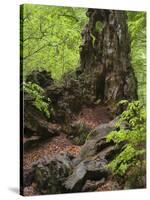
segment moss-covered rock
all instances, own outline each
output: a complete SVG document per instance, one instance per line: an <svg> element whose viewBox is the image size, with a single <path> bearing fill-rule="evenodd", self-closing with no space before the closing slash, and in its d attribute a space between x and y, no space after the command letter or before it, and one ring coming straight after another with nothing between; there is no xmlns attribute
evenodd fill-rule
<svg viewBox="0 0 150 200"><path fill-rule="evenodd" d="M89 135L90 130L89 126L88 128L86 124L79 122L77 122L72 124L68 127L68 133L67 131L68 138L70 138L73 143L77 145L83 145L85 143L88 133Z"/></svg>

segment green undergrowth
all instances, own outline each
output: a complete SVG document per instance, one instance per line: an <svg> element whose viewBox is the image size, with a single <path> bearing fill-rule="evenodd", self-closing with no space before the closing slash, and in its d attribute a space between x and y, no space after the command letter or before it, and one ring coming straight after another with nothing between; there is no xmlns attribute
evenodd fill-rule
<svg viewBox="0 0 150 200"><path fill-rule="evenodd" d="M115 174L123 176L124 175L128 172L134 167L138 167L142 164L141 163L145 164L145 154L146 148L145 150L146 136L146 110L142 103L139 101L134 101L129 103L128 101L124 100L118 103L121 104L126 104L127 108L119 117L119 119L116 125L117 130L112 132L107 136L107 140L108 142L112 141L116 143L117 144L123 143L124 144L122 148L120 153L108 164L108 166L114 173Z"/></svg>
<svg viewBox="0 0 150 200"><path fill-rule="evenodd" d="M50 118L53 112L53 108L51 107L50 109L51 102L50 98L46 98L44 95L44 91L43 88L41 88L38 84L30 82L26 83L24 83L23 86L24 92L28 93L33 99L33 105L40 111L48 118Z"/></svg>

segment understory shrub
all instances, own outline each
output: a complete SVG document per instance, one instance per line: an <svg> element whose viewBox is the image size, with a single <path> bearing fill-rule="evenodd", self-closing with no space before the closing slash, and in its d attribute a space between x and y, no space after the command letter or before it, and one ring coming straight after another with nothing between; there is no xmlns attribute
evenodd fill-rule
<svg viewBox="0 0 150 200"><path fill-rule="evenodd" d="M37 109L41 111L47 118L50 118L53 112L53 110L51 106L50 107L51 103L51 102L50 98L46 98L43 94L44 94L44 92L43 88L38 85L38 84L30 82L26 83L24 83L23 86L24 92L28 93L33 99L33 103Z"/></svg>
<svg viewBox="0 0 150 200"><path fill-rule="evenodd" d="M117 130L116 131L112 131L107 137L107 142L113 141L117 144L123 143L123 146L120 153L108 164L108 166L113 172L115 174L122 176L129 174L130 174L130 171L134 171L138 169L138 171L143 170L143 166L145 166L145 157L146 149L145 145L146 141L146 110L143 104L139 101L127 102L129 101L123 100L118 103L121 104L125 104L127 105L127 109L119 116L119 119L116 125Z"/></svg>

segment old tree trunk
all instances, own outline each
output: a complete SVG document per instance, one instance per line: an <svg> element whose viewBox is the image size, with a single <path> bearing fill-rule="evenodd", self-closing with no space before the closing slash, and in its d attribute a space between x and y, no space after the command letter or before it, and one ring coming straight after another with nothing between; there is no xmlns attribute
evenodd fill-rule
<svg viewBox="0 0 150 200"><path fill-rule="evenodd" d="M127 14L123 11L106 10L92 9L88 9L87 13L86 13L89 18L89 20L84 29L82 33L83 43L81 46L80 57L81 64L77 71L78 74L89 74L90 87L91 93L105 102L113 103L117 102L122 99L126 99L130 100L137 99L137 83L134 72L131 65L130 60L130 39L126 19L127 21Z"/></svg>

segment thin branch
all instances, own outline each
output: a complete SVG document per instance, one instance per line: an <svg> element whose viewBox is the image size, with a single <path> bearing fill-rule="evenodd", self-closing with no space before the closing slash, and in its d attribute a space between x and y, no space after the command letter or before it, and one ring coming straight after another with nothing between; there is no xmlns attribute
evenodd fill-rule
<svg viewBox="0 0 150 200"><path fill-rule="evenodd" d="M57 44L53 45L50 43L49 42L41 47L30 54L26 56L21 58L23 60L27 59L40 51L48 46L57 47L62 44L66 42L67 40L67 38L63 38L65 39L61 42Z"/></svg>
<svg viewBox="0 0 150 200"><path fill-rule="evenodd" d="M40 40L47 36L46 33L47 35L48 29L55 27L53 26L55 25L50 25L52 26L48 26L45 30L41 30L41 29L40 27L40 32L42 35L40 37L32 36L33 35L36 35L36 33L32 34L32 35L24 39L21 40L21 42L26 42L28 40Z"/></svg>
<svg viewBox="0 0 150 200"><path fill-rule="evenodd" d="M50 46L49 42L48 44L46 44L41 47L30 54L22 58L24 60L32 56L40 51L48 46Z"/></svg>
<svg viewBox="0 0 150 200"><path fill-rule="evenodd" d="M77 22L80 20L76 17L71 15L66 14L62 14L58 16L60 16L67 17L68 19L68 17L73 19Z"/></svg>

